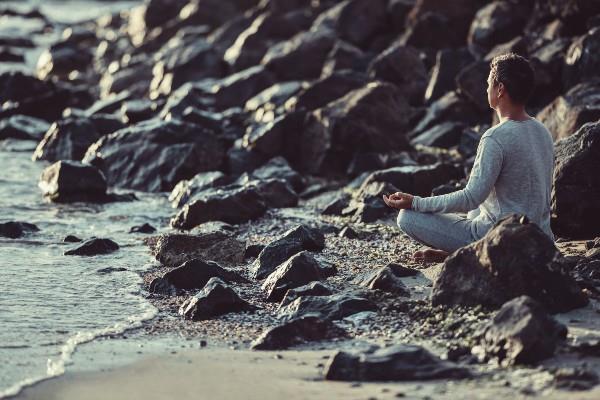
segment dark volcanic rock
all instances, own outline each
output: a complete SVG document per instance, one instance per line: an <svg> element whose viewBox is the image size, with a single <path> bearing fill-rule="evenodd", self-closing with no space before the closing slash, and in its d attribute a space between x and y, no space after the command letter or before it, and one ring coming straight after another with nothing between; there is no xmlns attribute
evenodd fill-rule
<svg viewBox="0 0 600 400"><path fill-rule="evenodd" d="M195 295L184 302L179 309L179 314L186 319L197 321L206 320L218 316L229 313L247 311L252 311L256 308L239 297L235 291L227 285L220 278L212 277L206 284L202 290Z"/></svg>
<svg viewBox="0 0 600 400"><path fill-rule="evenodd" d="M267 330L251 344L252 350L283 350L293 346L308 342L324 340L344 335L345 332L330 321L324 321L314 316L304 316L281 324Z"/></svg>
<svg viewBox="0 0 600 400"><path fill-rule="evenodd" d="M119 245L113 241L109 239L99 238L93 238L88 240L87 240L77 247L71 250L65 252L64 255L94 256L97 255L108 254L116 251L119 249Z"/></svg>
<svg viewBox="0 0 600 400"><path fill-rule="evenodd" d="M304 179L298 172L291 168L286 159L282 157L274 157L258 168L251 172L250 177L260 180L279 179L287 182L298 192L304 188L305 184Z"/></svg>
<svg viewBox="0 0 600 400"><path fill-rule="evenodd" d="M361 286L365 286L369 289L376 289L395 294L401 296L410 297L410 292L401 279L402 275L407 272L404 267L396 264L391 264L371 273L367 274L358 280ZM399 274L395 274L397 270Z"/></svg>
<svg viewBox="0 0 600 400"><path fill-rule="evenodd" d="M456 85L455 78L462 69L474 61L469 51L465 48L459 49L445 49L438 52L436 58L436 62L432 70L428 85L425 94L425 101L429 103L438 99L446 93L456 89Z"/></svg>
<svg viewBox="0 0 600 400"><path fill-rule="evenodd" d="M245 148L255 151L267 157L271 157L283 154L286 148L291 147L289 143L291 142L301 135L304 123L305 114L300 112L292 112L294 113L284 114L268 123L260 125L254 129L249 129L243 139L243 144Z"/></svg>
<svg viewBox="0 0 600 400"><path fill-rule="evenodd" d="M156 241L149 243L151 251L156 260L168 267L175 267L193 259L202 259L214 261L226 264L235 264L240 263L243 259L245 248L245 243L238 240L232 235L221 230L197 234L168 234L159 236Z"/></svg>
<svg viewBox="0 0 600 400"><path fill-rule="evenodd" d="M16 221L9 221L0 223L0 237L5 237L14 239L22 237L28 233L40 231L36 225L28 223Z"/></svg>
<svg viewBox="0 0 600 400"><path fill-rule="evenodd" d="M153 226L148 223L144 223L143 225L134 226L130 229L129 233L141 233L150 234L155 232L157 230Z"/></svg>
<svg viewBox="0 0 600 400"><path fill-rule="evenodd" d="M89 162L99 167L105 174L109 184L143 191L170 191L179 181L190 178L199 172L215 170L220 168L224 162L225 150L219 140L210 132L191 124L174 121L167 122L155 120L149 120L118 131L102 138L88 149L84 162Z"/></svg>
<svg viewBox="0 0 600 400"><path fill-rule="evenodd" d="M323 66L321 77L326 77L331 75L335 72L346 70L351 70L361 72L365 72L372 57L368 54L363 53L360 49L348 43L338 40L329 53Z"/></svg>
<svg viewBox="0 0 600 400"><path fill-rule="evenodd" d="M527 295L538 301L551 312L564 312L586 305L589 301L557 261L560 254L551 239L536 225L517 215L512 215L501 220L482 239L459 250L447 258L434 285L431 300L434 305L479 305L496 308L515 297Z"/></svg>
<svg viewBox="0 0 600 400"><path fill-rule="evenodd" d="M107 188L106 180L101 172L95 167L77 162L71 161L58 161L45 169L42 173L39 184L44 196L54 202L104 202L109 201L109 197L106 192Z"/></svg>
<svg viewBox="0 0 600 400"><path fill-rule="evenodd" d="M162 278L156 278L150 284L149 290L154 293L160 293L169 294L177 290L187 290L203 288L208 283L211 278L218 278L228 283L235 282L242 283L248 281L237 273L223 268L217 263L213 261L204 261L200 259L193 259L184 263L178 267L164 274Z"/></svg>
<svg viewBox="0 0 600 400"><path fill-rule="evenodd" d="M566 60L564 74L564 84L567 89L580 82L583 82L600 76L600 27L596 27L591 29L588 33L575 40L570 47L567 52L565 59Z"/></svg>
<svg viewBox="0 0 600 400"><path fill-rule="evenodd" d="M303 251L291 257L266 278L261 288L267 293L267 301L276 302L282 300L287 290L299 287L314 281L322 280L338 272L335 267L328 265L323 265L316 260L312 254L306 251Z"/></svg>
<svg viewBox="0 0 600 400"><path fill-rule="evenodd" d="M420 346L402 344L379 349L372 353L355 354L339 351L331 358L325 369L325 379L340 381L406 381L440 379L457 379L466 378L471 375L468 370L453 363L442 360Z"/></svg>
<svg viewBox="0 0 600 400"><path fill-rule="evenodd" d="M567 137L573 134L587 122L594 122L600 119L600 79L596 79L591 81L579 84L572 88L563 96L558 97L550 104L537 114L536 118L546 126L556 141Z"/></svg>
<svg viewBox="0 0 600 400"><path fill-rule="evenodd" d="M321 212L324 215L342 215L345 208L348 207L351 197L349 193L343 192L338 195L330 202L329 202Z"/></svg>
<svg viewBox="0 0 600 400"><path fill-rule="evenodd" d="M302 225L296 227L285 232L282 236L268 244L260 253L252 268L252 274L257 279L261 279L265 278L269 275L281 264L287 260L292 256L304 250L313 251L321 251L325 246L325 240L323 235L319 230Z"/></svg>
<svg viewBox="0 0 600 400"><path fill-rule="evenodd" d="M329 103L342 97L349 93L362 87L369 82L365 74L347 70L332 73L318 80L312 82L306 87L294 98L285 105L293 105L293 110L303 110L312 111L325 106Z"/></svg>
<svg viewBox="0 0 600 400"><path fill-rule="evenodd" d="M600 170L600 122L586 124L576 133L571 136L556 143L555 148L555 157L554 182L552 194L553 229L556 234L575 237L590 238L600 235L600 175L593 172Z"/></svg>
<svg viewBox="0 0 600 400"><path fill-rule="evenodd" d="M210 221L221 221L232 224L236 224L241 223L261 217L267 209L264 198L259 194L256 188L250 186L246 187L242 186L232 185L227 187L208 190L201 192L189 203L185 205L171 221L171 226L178 229L189 230L202 223Z"/></svg>
<svg viewBox="0 0 600 400"><path fill-rule="evenodd" d="M41 140L44 135L50 126L46 121L37 118L20 115L15 115L4 119L0 120L0 140L9 138L27 140Z"/></svg>
<svg viewBox="0 0 600 400"><path fill-rule="evenodd" d="M456 84L460 93L464 95L481 111L486 111L490 110L487 94L487 79L489 75L490 69L489 63L486 61L477 61L462 69L456 78Z"/></svg>
<svg viewBox="0 0 600 400"><path fill-rule="evenodd" d="M266 206L270 208L297 207L299 198L298 196L292 187L285 181L281 179L253 180L248 176L242 176L237 182L249 188L254 188L263 200Z"/></svg>
<svg viewBox="0 0 600 400"><path fill-rule="evenodd" d="M95 34L90 31L87 40L78 40L76 32L71 28L69 31L65 30L63 34L63 40L52 45L41 53L37 63L37 76L41 79L47 79L53 77L58 77L66 80L72 71L84 71L91 66L94 57L93 46L97 40ZM71 32L71 37L65 37L64 33ZM81 31L78 36L82 36Z"/></svg>
<svg viewBox="0 0 600 400"><path fill-rule="evenodd" d="M327 296L304 296L297 299L279 309L279 318L285 320L290 320L307 315L314 315L324 320L340 320L354 314L365 311L377 311L378 309L375 303L363 297L352 294L345 293Z"/></svg>
<svg viewBox="0 0 600 400"><path fill-rule="evenodd" d="M183 180L178 183L169 195L169 200L175 208L179 208L186 204L194 195L202 191L210 188L214 188L228 184L230 180L225 174L219 171L211 171L199 173L189 180Z"/></svg>
<svg viewBox="0 0 600 400"><path fill-rule="evenodd" d="M411 140L410 144L414 146L418 144L426 146L448 148L459 144L461 138L466 126L460 122L446 122L439 125L437 125L427 130Z"/></svg>
<svg viewBox="0 0 600 400"><path fill-rule="evenodd" d="M315 281L306 285L299 287L287 290L283 298L280 303L280 308L285 306L300 297L305 296L328 296L333 294L335 292L333 290L319 281Z"/></svg>
<svg viewBox="0 0 600 400"><path fill-rule="evenodd" d="M539 303L527 296L520 296L504 304L485 328L482 340L482 346L488 358L497 358L502 365L524 364L532 364L552 356L559 342L566 338L567 328L552 318Z"/></svg>
<svg viewBox="0 0 600 400"><path fill-rule="evenodd" d="M63 240L64 243L75 243L82 242L82 239L73 235L67 235Z"/></svg>

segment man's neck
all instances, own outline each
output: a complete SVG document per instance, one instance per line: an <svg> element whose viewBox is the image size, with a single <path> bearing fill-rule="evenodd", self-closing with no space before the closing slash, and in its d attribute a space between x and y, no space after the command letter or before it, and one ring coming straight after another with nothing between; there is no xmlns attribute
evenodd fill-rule
<svg viewBox="0 0 600 400"><path fill-rule="evenodd" d="M507 120L523 121L527 120L531 118L527 113L523 105L508 104L497 107L499 108L496 111L500 122L503 122Z"/></svg>

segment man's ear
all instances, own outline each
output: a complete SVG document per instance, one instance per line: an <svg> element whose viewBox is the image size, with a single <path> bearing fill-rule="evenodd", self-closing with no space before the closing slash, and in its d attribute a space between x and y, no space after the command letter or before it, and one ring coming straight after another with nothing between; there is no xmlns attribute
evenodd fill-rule
<svg viewBox="0 0 600 400"><path fill-rule="evenodd" d="M497 86L497 88L498 98L502 97L505 91L505 87L503 83L499 82Z"/></svg>

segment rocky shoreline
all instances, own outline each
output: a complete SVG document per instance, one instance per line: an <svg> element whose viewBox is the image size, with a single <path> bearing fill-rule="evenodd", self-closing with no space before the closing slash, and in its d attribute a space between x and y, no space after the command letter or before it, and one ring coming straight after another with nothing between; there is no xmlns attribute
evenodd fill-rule
<svg viewBox="0 0 600 400"><path fill-rule="evenodd" d="M155 227L145 224L131 228L144 239L157 265L143 276L147 297L162 313L143 329L150 334L176 333L241 348L281 350L301 346L340 349L324 366L323 379L349 381L471 379L482 385L500 375L521 394L538 394L550 388L588 390L597 384L600 331L592 322L559 317L584 310L596 316L600 297L600 180L594 172L600 165L600 109L598 102L600 72L600 3L581 0L526 1L350 0L151 0L126 11L69 26L40 57L34 74L16 70L0 73L0 140L34 140L38 143L31 160L50 163L37 182L45 199L56 204L136 202L134 191L166 194L173 207L169 232L155 235ZM497 121L488 106L485 91L491 57L511 50L530 58L536 71L536 91L527 109L548 127L555 139L556 159L552 197L552 227L559 239L556 245L522 215L501 220L484 238L454 253L442 264L417 265L410 258L417 245L394 226L395 215L381 200L382 195L398 190L424 196L455 191L465 184L481 134ZM64 254L87 257L125 250L109 238L90 238ZM0 36L2 61L19 63L33 41ZM39 228L23 221L2 221L1 237L34 236ZM41 12L24 13L6 8L0 15L43 21L45 31L57 29ZM534 374L541 370L550 378L534 388L525 380L511 383L510 374ZM591 323L586 335L575 333L581 323ZM581 359L575 366L560 361L575 356ZM350 352L354 342L370 344Z"/></svg>

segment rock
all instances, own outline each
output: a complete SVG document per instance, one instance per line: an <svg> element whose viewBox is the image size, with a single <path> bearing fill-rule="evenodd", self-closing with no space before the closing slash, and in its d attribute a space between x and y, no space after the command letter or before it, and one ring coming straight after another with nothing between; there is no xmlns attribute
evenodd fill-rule
<svg viewBox="0 0 600 400"><path fill-rule="evenodd" d="M147 223L145 223L142 225L134 226L130 229L129 233L141 233L150 234L155 232L157 230L153 226Z"/></svg>
<svg viewBox="0 0 600 400"><path fill-rule="evenodd" d="M305 185L304 179L298 172L291 168L289 164L285 158L278 156L280 157L274 157L258 168L251 172L250 177L263 181L273 179L277 179L285 181L297 192L301 191Z"/></svg>
<svg viewBox="0 0 600 400"><path fill-rule="evenodd" d="M447 93L456 89L456 84L455 79L461 70L474 61L472 56L466 47L458 49L445 49L438 51L436 58L436 62L431 72L431 75L424 96L425 102L430 103L438 99Z"/></svg>
<svg viewBox="0 0 600 400"><path fill-rule="evenodd" d="M161 278L157 278L152 281L149 288L150 292L168 294L178 290L189 290L202 288L208 283L211 278L217 278L222 280L227 283L237 282L241 284L248 281L237 273L223 268L217 263L213 261L204 261L200 259L192 259L184 263L172 270L164 274Z"/></svg>
<svg viewBox="0 0 600 400"><path fill-rule="evenodd" d="M24 140L33 140L40 141L50 126L46 121L32 117L20 115L14 115L0 121L0 140L8 139L8 138Z"/></svg>
<svg viewBox="0 0 600 400"><path fill-rule="evenodd" d="M460 180L453 180L447 183L448 184L441 185L433 189L430 196L437 196L452 193L463 189L466 187L467 179L462 179Z"/></svg>
<svg viewBox="0 0 600 400"><path fill-rule="evenodd" d="M139 99L137 100L130 100L123 103L121 107L121 114L125 116L129 124L135 124L152 118L154 114L157 110L157 103L146 99Z"/></svg>
<svg viewBox="0 0 600 400"><path fill-rule="evenodd" d="M64 252L64 255L92 256L98 255L109 254L118 250L119 250L119 245L113 241L109 239L101 238L92 238L85 241L77 247L71 250Z"/></svg>
<svg viewBox="0 0 600 400"><path fill-rule="evenodd" d="M14 239L22 237L27 234L32 232L36 232L40 230L36 225L24 222L16 221L9 221L0 223L0 237L4 237Z"/></svg>
<svg viewBox="0 0 600 400"><path fill-rule="evenodd" d="M255 66L228 76L212 84L211 91L214 97L214 106L222 110L234 107L244 107L245 103L253 97L265 89L271 86L275 83L275 78L270 70L262 66Z"/></svg>
<svg viewBox="0 0 600 400"><path fill-rule="evenodd" d="M304 316L278 325L267 330L250 345L253 350L284 350L296 345L303 344L309 342L324 340L342 336L345 332L330 321L321 321L318 317L310 316Z"/></svg>
<svg viewBox="0 0 600 400"><path fill-rule="evenodd" d="M433 305L462 305L469 306L480 305L491 308L496 308L515 297L526 295L538 301L551 312L564 312L586 305L589 301L557 261L560 254L552 241L540 228L523 217L516 215L512 215L501 220L480 240L462 248L447 258L433 287L431 299Z"/></svg>
<svg viewBox="0 0 600 400"><path fill-rule="evenodd" d="M372 353L355 354L339 351L331 358L325 368L325 379L339 381L371 381L375 382L388 381L407 381L441 379L460 379L472 376L468 370L451 362L443 361L420 346L401 344L376 350Z"/></svg>
<svg viewBox="0 0 600 400"><path fill-rule="evenodd" d="M320 76L325 60L335 41L333 33L327 30L310 31L302 32L288 40L277 44L268 50L261 62L269 71L273 72L279 81L299 80L314 79Z"/></svg>
<svg viewBox="0 0 600 400"><path fill-rule="evenodd" d="M73 235L67 235L63 240L64 243L75 243L82 242L82 239Z"/></svg>
<svg viewBox="0 0 600 400"><path fill-rule="evenodd" d="M413 47L401 45L397 43L389 47L372 61L368 68L369 77L375 80L380 80L390 82L399 87L408 97L413 104L418 104L422 103L428 79L428 75L427 70L420 56L420 52Z"/></svg>
<svg viewBox="0 0 600 400"><path fill-rule="evenodd" d="M401 150L410 148L404 134L408 131L408 122L412 111L403 94L394 85L383 83L372 83L360 89L354 90L342 98L316 110L311 115L294 153L289 155L288 160L300 170L310 173L331 174L343 174L352 160L356 153Z"/></svg>
<svg viewBox="0 0 600 400"><path fill-rule="evenodd" d="M358 191L354 195L348 206L340 213L344 216L353 214L352 221L357 222L370 223L386 217L395 212L383 202L382 196L399 191L398 187L386 182L378 182L374 181L367 184L363 183Z"/></svg>
<svg viewBox="0 0 600 400"><path fill-rule="evenodd" d="M249 244L251 245L247 245L245 251L244 255L244 259L251 258L257 258L261 251L264 249L265 245L259 244Z"/></svg>
<svg viewBox="0 0 600 400"><path fill-rule="evenodd" d="M265 213L267 208L264 199L254 187L241 187L236 185L227 186L227 187L208 190L201 192L190 202L183 207L171 221L171 226L178 229L187 230L191 229L204 222L213 221L220 221L232 224L236 224L259 218Z"/></svg>
<svg viewBox="0 0 600 400"><path fill-rule="evenodd" d="M318 316L320 319L329 321L340 320L354 314L365 311L377 311L377 306L372 301L358 295L344 293L325 296L303 296L280 308L278 315L280 319L288 321L297 318L308 315Z"/></svg>
<svg viewBox="0 0 600 400"><path fill-rule="evenodd" d="M460 93L470 100L481 111L490 111L487 94L487 81L490 71L490 67L488 61L477 61L462 69L456 78L456 84Z"/></svg>
<svg viewBox="0 0 600 400"><path fill-rule="evenodd" d="M349 239L358 239L359 235L355 230L348 226L346 226L339 232L338 236L341 237Z"/></svg>
<svg viewBox="0 0 600 400"><path fill-rule="evenodd" d="M185 301L181 306L178 313L186 319L197 321L210 319L225 314L246 311L252 311L256 308L239 297L235 291L224 283L220 278L212 277L206 284L203 289L194 296Z"/></svg>
<svg viewBox="0 0 600 400"><path fill-rule="evenodd" d="M298 298L305 296L328 296L333 294L335 292L333 290L319 281L315 281L306 285L296 288L288 289L285 294L279 305L280 308L284 307L292 302Z"/></svg>
<svg viewBox="0 0 600 400"><path fill-rule="evenodd" d="M356 47L348 43L341 41L337 41L327 56L321 73L321 77L324 78L331 75L335 72L346 70L351 70L361 72L365 72L371 58L369 54L366 54Z"/></svg>
<svg viewBox="0 0 600 400"><path fill-rule="evenodd" d="M254 188L262 199L267 207L272 208L297 207L299 198L298 196L291 186L286 181L279 179L257 180L248 180L252 178L243 175L237 182L248 188Z"/></svg>
<svg viewBox="0 0 600 400"><path fill-rule="evenodd" d="M360 285L372 290L376 289L391 293L405 297L410 297L410 292L401 279L403 273L405 272L404 267L396 264L399 268L395 268L391 266L386 266L374 272L366 274L366 276L357 280ZM399 270L400 273L397 275L395 270Z"/></svg>
<svg viewBox="0 0 600 400"><path fill-rule="evenodd" d="M192 179L180 181L171 192L169 196L169 200L172 204L174 208L179 208L183 206L195 195L207 189L220 187L230 183L230 179L226 175L219 171L210 171L196 174Z"/></svg>
<svg viewBox="0 0 600 400"><path fill-rule="evenodd" d="M325 106L331 102L340 98L352 91L359 89L369 82L366 75L352 71L338 71L330 74L307 85L297 96L286 103L286 107L290 107L294 110L301 110L312 111Z"/></svg>
<svg viewBox="0 0 600 400"><path fill-rule="evenodd" d="M369 45L377 34L381 33L386 27L388 23L387 18L387 0L349 0L341 3L327 10L319 16L313 25L312 30L318 31L325 30L333 30L339 38L360 47L365 47Z"/></svg>
<svg viewBox="0 0 600 400"><path fill-rule="evenodd" d="M571 42L569 38L557 38L557 39L545 42L533 52L529 52L529 57L532 67L535 72L535 87L529 103L538 107L546 106L566 91L563 86L562 80L566 54ZM528 54L525 51L520 54Z"/></svg>
<svg viewBox="0 0 600 400"><path fill-rule="evenodd" d="M588 238L600 235L600 181L600 176L591 172L600 168L600 122L586 124L574 134L560 141L555 144L555 165L553 181L552 202L552 226L555 233L562 236L566 236Z"/></svg>
<svg viewBox="0 0 600 400"><path fill-rule="evenodd" d="M37 76L41 79L48 79L52 77L58 77L66 80L72 71L84 71L91 66L94 56L91 46L97 40L94 34L92 39L78 43L68 38L52 45L41 53L37 62ZM66 32L72 31L72 28L67 28Z"/></svg>
<svg viewBox="0 0 600 400"><path fill-rule="evenodd" d="M564 390L590 390L600 382L598 375L594 371L581 367L567 367L563 368L559 368L554 374L554 387Z"/></svg>
<svg viewBox="0 0 600 400"><path fill-rule="evenodd" d="M446 122L439 125L437 125L427 130L411 140L410 144L413 146L420 145L434 147L450 148L459 144L463 133L466 127L462 122Z"/></svg>
<svg viewBox="0 0 600 400"><path fill-rule="evenodd" d="M44 160L53 162L61 160L71 160L80 161L84 156L89 146L106 134L111 133L123 127L123 123L119 123L115 126L111 126L107 124L95 124L93 119L71 117L53 123L46 133L36 149L32 157L33 161ZM109 129L97 129L105 127Z"/></svg>
<svg viewBox="0 0 600 400"><path fill-rule="evenodd" d="M71 161L58 161L48 167L43 171L38 184L45 197L54 202L64 203L77 202L105 202L110 201L110 196L106 194L107 188L106 181L103 174L95 167L77 162Z"/></svg>
<svg viewBox="0 0 600 400"><path fill-rule="evenodd" d="M19 63L25 62L25 58L23 53L10 48L0 47L0 61L2 62Z"/></svg>
<svg viewBox="0 0 600 400"><path fill-rule="evenodd" d="M527 22L530 10L528 5L524 3L518 3L507 1L495 1L485 6L478 11L471 25L468 38L469 45L473 52L480 54L485 53L496 45L508 41L521 33Z"/></svg>
<svg viewBox="0 0 600 400"><path fill-rule="evenodd" d="M280 302L288 290L305 285L313 281L323 280L337 272L335 267L321 264L306 250L292 256L267 277L262 286L262 290L267 292L267 301L272 302Z"/></svg>
<svg viewBox="0 0 600 400"><path fill-rule="evenodd" d="M272 157L283 154L287 148L291 148L294 140L301 135L304 123L305 114L300 112L295 112L282 115L272 121L265 124L260 125L255 129L249 128L243 139L243 146L248 149L264 155L266 157Z"/></svg>
<svg viewBox="0 0 600 400"><path fill-rule="evenodd" d="M344 209L348 207L351 198L350 194L345 192L341 192L340 194L336 196L333 200L329 202L321 212L322 215L342 215Z"/></svg>
<svg viewBox="0 0 600 400"><path fill-rule="evenodd" d="M177 121L167 121L149 120L123 129L102 138L91 146L84 157L84 161L95 165L103 171L107 179L107 184L144 191L171 191L179 181L193 177L197 173L219 169L224 162L225 150L216 136L198 126Z"/></svg>
<svg viewBox="0 0 600 400"><path fill-rule="evenodd" d="M281 264L287 260L292 256L304 250L311 251L321 251L325 246L325 241L324 236L319 230L303 225L299 225L289 230L277 239L268 244L261 252L252 267L252 274L255 279L262 279L268 276Z"/></svg>
<svg viewBox="0 0 600 400"><path fill-rule="evenodd" d="M587 122L594 122L600 119L600 79L596 79L591 81L579 84L570 89L564 96L559 96L550 104L537 114L536 118L545 125L552 134L555 141L565 138L576 132Z"/></svg>
<svg viewBox="0 0 600 400"><path fill-rule="evenodd" d="M533 364L552 356L558 344L566 338L567 328L547 314L542 305L528 296L520 296L504 304L489 322L484 329L481 346L488 358L497 358L500 364L504 365L527 364Z"/></svg>
<svg viewBox="0 0 600 400"><path fill-rule="evenodd" d="M600 27L596 27L591 29L588 33L580 37L573 42L569 48L565 57L565 61L563 81L566 90L578 83L587 81L600 76L600 45Z"/></svg>
<svg viewBox="0 0 600 400"><path fill-rule="evenodd" d="M155 242L149 243L151 252L155 259L165 266L173 268L193 259L201 259L214 261L228 265L234 265L243 261L245 247L245 243L235 238L233 234L220 230L210 232L195 234L167 234L159 236Z"/></svg>

